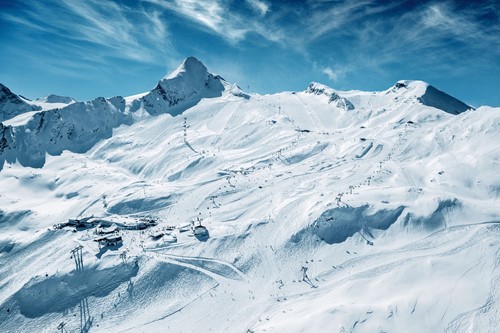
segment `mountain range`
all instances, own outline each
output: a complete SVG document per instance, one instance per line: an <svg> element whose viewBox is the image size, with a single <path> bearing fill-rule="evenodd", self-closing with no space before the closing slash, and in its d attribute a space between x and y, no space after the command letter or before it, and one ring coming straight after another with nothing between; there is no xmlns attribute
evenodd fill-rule
<svg viewBox="0 0 500 333"><path fill-rule="evenodd" d="M383 92L340 91L314 81L305 90L264 95L246 92L209 71L197 58L189 57L148 92L126 97L97 98L89 102L53 95L31 101L0 84L0 332L46 332L63 329L85 332L425 332L495 332L500 323L500 206L498 200L500 189L500 107L481 106L476 109L421 80L400 80Z"/></svg>

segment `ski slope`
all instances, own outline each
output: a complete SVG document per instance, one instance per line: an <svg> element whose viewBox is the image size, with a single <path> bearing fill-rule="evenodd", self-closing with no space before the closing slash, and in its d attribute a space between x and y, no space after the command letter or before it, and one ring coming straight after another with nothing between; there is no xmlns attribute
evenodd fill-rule
<svg viewBox="0 0 500 333"><path fill-rule="evenodd" d="M475 110L422 81L401 81L382 92L338 91L315 82L303 91L267 95L249 94L209 71L196 58L189 58L148 92L128 97L98 98L90 102L56 99L70 104L58 109L31 110L1 121L0 155L0 332L53 332L63 322L68 332L494 332L500 324L500 206L498 197L500 192L500 108L483 106ZM124 243L116 246L98 246L95 226L61 227L55 225L89 217L117 226ZM200 217L209 234L194 236L189 227L191 219ZM157 224L139 230L140 219L152 219ZM81 254L70 251L82 245Z"/></svg>

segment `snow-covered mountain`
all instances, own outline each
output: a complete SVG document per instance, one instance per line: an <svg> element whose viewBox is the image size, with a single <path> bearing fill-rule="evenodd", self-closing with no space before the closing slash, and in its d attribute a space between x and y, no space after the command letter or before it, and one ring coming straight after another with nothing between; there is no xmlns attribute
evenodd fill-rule
<svg viewBox="0 0 500 333"><path fill-rule="evenodd" d="M5 161L17 161L26 166L40 167L44 165L46 153L53 155L60 155L64 149L76 152L85 152L101 139L108 138L112 135L112 129L124 124L131 124L145 112L154 115L165 113L176 115L196 104L203 98L211 98L221 96L223 91L230 86L220 77L207 72L207 68L197 59L189 57L180 66L169 75L165 77L149 92L125 98L119 96L107 99L100 97L88 102L77 102L73 100L64 108L49 108L45 111L33 114L24 113L0 124L0 131L4 143L0 147L0 170ZM57 98L59 104L62 98Z"/></svg>
<svg viewBox="0 0 500 333"><path fill-rule="evenodd" d="M0 332L54 332L62 322L68 331L115 332L325 332L495 332L500 320L500 204L499 144L500 108L484 107L474 109L422 81L401 81L382 92L338 91L316 82L302 91L267 95L249 94L207 70L201 62L191 56L149 92L127 97L100 98L86 102L69 101L64 107L29 110L0 122Z"/></svg>
<svg viewBox="0 0 500 333"><path fill-rule="evenodd" d="M44 97L38 98L34 101L30 101L31 105L39 106L43 111L47 110L59 108L63 108L70 104L77 102L76 100L70 97L60 96L52 94L49 95Z"/></svg>
<svg viewBox="0 0 500 333"><path fill-rule="evenodd" d="M458 114L471 109L471 107L451 96L422 81L411 81L403 80L397 82L391 90L390 92L394 94L396 99L402 98L409 100L415 99L424 105L436 108L452 114Z"/></svg>
<svg viewBox="0 0 500 333"><path fill-rule="evenodd" d="M76 102L73 98L64 96L60 96L52 94L49 95L41 98L37 98L36 100L37 102L53 104L66 104L64 105L70 104Z"/></svg>
<svg viewBox="0 0 500 333"><path fill-rule="evenodd" d="M209 73L207 69L200 61L193 57L189 57L183 61L179 67L171 73L160 80L154 89L147 93L134 96L127 98L130 104L131 111L134 112L140 109L145 111L153 115L167 112L172 115L176 115L190 107L195 105L203 98L209 98L220 97L228 84L219 76Z"/></svg>
<svg viewBox="0 0 500 333"><path fill-rule="evenodd" d="M20 114L25 113L31 111L41 110L41 107L29 104L29 101L15 94L9 89L4 85L0 83L0 122L10 119Z"/></svg>

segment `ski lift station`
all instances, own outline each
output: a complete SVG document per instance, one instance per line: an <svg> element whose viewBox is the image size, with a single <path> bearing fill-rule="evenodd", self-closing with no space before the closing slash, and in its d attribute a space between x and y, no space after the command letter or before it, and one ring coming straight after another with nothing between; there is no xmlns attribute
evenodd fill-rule
<svg viewBox="0 0 500 333"><path fill-rule="evenodd" d="M191 223L191 229L194 235L198 236L205 235L209 232L208 231L206 227L201 224L201 222L202 220L198 217L195 218L194 217Z"/></svg>
<svg viewBox="0 0 500 333"><path fill-rule="evenodd" d="M122 245L123 241L121 236L116 235L114 236L109 236L96 239L94 240L97 242L98 242L100 248L102 247L106 247Z"/></svg>
<svg viewBox="0 0 500 333"><path fill-rule="evenodd" d="M192 227L193 233L195 235L203 235L207 234L207 228L205 226L200 225Z"/></svg>

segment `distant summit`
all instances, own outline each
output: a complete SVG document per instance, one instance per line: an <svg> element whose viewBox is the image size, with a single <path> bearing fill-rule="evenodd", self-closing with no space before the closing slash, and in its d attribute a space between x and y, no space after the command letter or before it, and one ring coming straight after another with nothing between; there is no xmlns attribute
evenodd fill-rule
<svg viewBox="0 0 500 333"><path fill-rule="evenodd" d="M394 93L406 97L412 97L417 99L417 101L425 105L439 109L451 114L459 114L473 108L472 107L453 97L438 89L426 82L417 80L399 80L393 87L388 90L389 93Z"/></svg>
<svg viewBox="0 0 500 333"><path fill-rule="evenodd" d="M50 103L68 104L76 102L76 100L70 97L61 96L52 94L48 95L49 96L39 98L36 100L37 102Z"/></svg>
<svg viewBox="0 0 500 333"><path fill-rule="evenodd" d="M314 82L310 83L305 92L311 94L327 97L327 102L332 105L342 110L365 109L383 108L387 109L394 108L399 104L403 103L410 104L420 104L438 109L447 113L456 115L474 108L468 105L423 81L415 80L400 80L387 90L378 92L366 92L354 90L350 91L339 91L320 83Z"/></svg>

